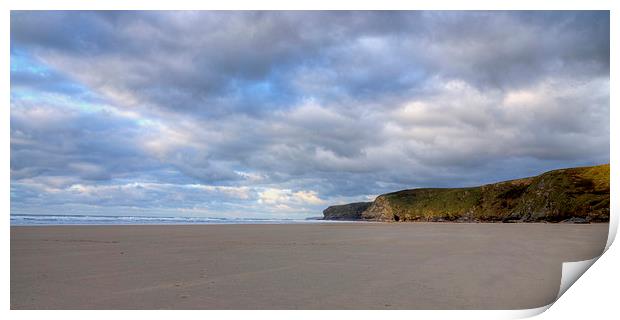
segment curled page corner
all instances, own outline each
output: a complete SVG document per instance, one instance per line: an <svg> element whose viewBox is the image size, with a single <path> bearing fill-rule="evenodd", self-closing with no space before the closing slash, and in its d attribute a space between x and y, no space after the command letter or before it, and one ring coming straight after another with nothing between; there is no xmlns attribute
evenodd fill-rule
<svg viewBox="0 0 620 320"><path fill-rule="evenodd" d="M562 265L562 275L560 287L556 300L558 300L584 273L599 259L600 255L591 259L587 260L572 262L564 262Z"/></svg>
<svg viewBox="0 0 620 320"><path fill-rule="evenodd" d="M568 262L564 262L562 265L562 274L560 286L558 294L553 302L547 305L541 307L521 310L512 313L508 315L509 317L528 318L541 314L550 308L584 273L607 251L614 241L616 236L618 223L618 217L612 216L610 223L606 245L601 254L591 259L587 260Z"/></svg>
<svg viewBox="0 0 620 320"><path fill-rule="evenodd" d="M562 265L562 274L560 286L558 294L553 302L544 306L536 308L520 310L517 312L512 313L507 317L513 318L511 317L520 318L529 318L541 314L547 310L577 281L598 259L602 255L600 255L592 259L572 262L564 262Z"/></svg>
<svg viewBox="0 0 620 320"><path fill-rule="evenodd" d="M610 224L606 246L601 254L593 258L588 260L569 262L564 262L562 265L562 274L559 292L555 300L557 301L595 262L607 251L615 239L617 228L617 220L613 220Z"/></svg>

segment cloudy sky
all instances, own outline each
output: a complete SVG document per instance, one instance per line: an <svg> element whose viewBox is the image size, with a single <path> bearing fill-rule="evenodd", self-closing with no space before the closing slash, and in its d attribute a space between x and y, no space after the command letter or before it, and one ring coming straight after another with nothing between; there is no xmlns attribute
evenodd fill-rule
<svg viewBox="0 0 620 320"><path fill-rule="evenodd" d="M297 218L320 215L323 208L332 204L372 199L379 194L407 188L469 186L537 174L553 168L609 163L609 14L605 12L102 12L11 12L11 213L16 214L74 214Z"/></svg>

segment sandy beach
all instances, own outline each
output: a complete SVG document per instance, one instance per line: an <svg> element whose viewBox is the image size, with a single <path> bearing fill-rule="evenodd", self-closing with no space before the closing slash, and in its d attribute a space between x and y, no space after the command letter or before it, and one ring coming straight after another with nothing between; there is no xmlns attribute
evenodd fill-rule
<svg viewBox="0 0 620 320"><path fill-rule="evenodd" d="M516 309L540 307L553 301L559 289L562 262L590 259L602 253L607 236L608 224L575 225L571 224L470 224L430 223L345 223L339 224L255 225L70 226L11 227L10 296L12 309L488 309Z"/></svg>

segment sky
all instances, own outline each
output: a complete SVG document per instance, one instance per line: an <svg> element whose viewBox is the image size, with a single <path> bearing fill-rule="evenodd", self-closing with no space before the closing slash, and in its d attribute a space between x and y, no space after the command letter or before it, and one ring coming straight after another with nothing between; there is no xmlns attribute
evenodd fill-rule
<svg viewBox="0 0 620 320"><path fill-rule="evenodd" d="M379 194L408 188L472 186L535 175L552 169L608 163L610 146L609 110L610 48L609 13L605 11L535 12L396 12L303 12L71 11L11 11L10 132L11 214L60 214L286 218L318 217L327 205L373 200Z"/></svg>

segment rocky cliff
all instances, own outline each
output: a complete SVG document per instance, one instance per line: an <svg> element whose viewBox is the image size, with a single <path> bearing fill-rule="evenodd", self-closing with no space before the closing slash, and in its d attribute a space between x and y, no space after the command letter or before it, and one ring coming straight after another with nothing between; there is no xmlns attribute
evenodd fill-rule
<svg viewBox="0 0 620 320"><path fill-rule="evenodd" d="M362 213L369 208L372 202L359 202L357 203L353 203L342 205L337 205L329 207L323 211L324 219L329 220L358 220L362 218Z"/></svg>
<svg viewBox="0 0 620 320"><path fill-rule="evenodd" d="M533 222L541 221L556 222L609 222L610 184L610 165L606 165L555 170L534 177L526 178L467 188L428 188L404 190L381 195L364 210L358 214L362 206L355 204L330 207L324 211L324 219L340 219L345 216L355 219L383 221L412 221Z"/></svg>

